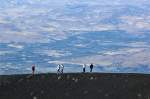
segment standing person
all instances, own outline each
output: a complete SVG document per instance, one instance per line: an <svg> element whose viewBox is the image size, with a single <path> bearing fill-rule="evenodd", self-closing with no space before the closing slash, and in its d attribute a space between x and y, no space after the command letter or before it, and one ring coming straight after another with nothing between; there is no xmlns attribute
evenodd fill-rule
<svg viewBox="0 0 150 99"><path fill-rule="evenodd" d="M61 65L61 73L63 73L64 69L64 65L62 63Z"/></svg>
<svg viewBox="0 0 150 99"><path fill-rule="evenodd" d="M85 73L86 69L86 64L83 64L83 73Z"/></svg>
<svg viewBox="0 0 150 99"><path fill-rule="evenodd" d="M35 65L32 65L32 75L34 75L35 71Z"/></svg>
<svg viewBox="0 0 150 99"><path fill-rule="evenodd" d="M58 64L57 69L57 74L61 73L60 72L60 68L61 68L60 64Z"/></svg>
<svg viewBox="0 0 150 99"><path fill-rule="evenodd" d="M92 72L93 68L93 64L91 64L90 67L90 72Z"/></svg>

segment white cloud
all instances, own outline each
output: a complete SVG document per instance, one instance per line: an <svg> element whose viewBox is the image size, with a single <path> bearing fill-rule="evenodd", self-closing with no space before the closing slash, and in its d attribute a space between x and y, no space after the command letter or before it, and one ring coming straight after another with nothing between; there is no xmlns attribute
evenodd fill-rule
<svg viewBox="0 0 150 99"><path fill-rule="evenodd" d="M71 62L79 64L84 64L84 63L88 64L92 63L102 66L110 66L114 65L119 66L117 65L118 63L120 67L134 67L138 66L145 65L149 66L150 64L150 60L149 62L150 58L149 49L145 48L126 48L118 50L114 51L110 51L104 52L102 53L104 54L96 55L87 56L79 58L74 58L66 60L64 61Z"/></svg>
<svg viewBox="0 0 150 99"><path fill-rule="evenodd" d="M23 49L25 47L23 45L13 44L8 44L9 47L11 47L19 49Z"/></svg>
<svg viewBox="0 0 150 99"><path fill-rule="evenodd" d="M132 54L144 51L146 49L144 48L125 48L115 51L107 51L102 54L109 55L123 55Z"/></svg>
<svg viewBox="0 0 150 99"><path fill-rule="evenodd" d="M49 64L71 64L76 65L74 64L78 65L76 64L81 65L80 63L69 62L67 61L60 61L62 60L58 61L48 61Z"/></svg>
<svg viewBox="0 0 150 99"><path fill-rule="evenodd" d="M87 46L87 44L74 44L75 47L79 47L83 48Z"/></svg>
<svg viewBox="0 0 150 99"><path fill-rule="evenodd" d="M4 18L0 17L0 24L9 24L9 21L5 20Z"/></svg>
<svg viewBox="0 0 150 99"><path fill-rule="evenodd" d="M0 40L2 42L9 42L17 40L15 41L32 42L49 42L51 38L55 40L62 40L67 38L71 30L82 31L101 31L114 30L118 29L127 31L128 32L134 32L132 33L140 32L143 30L149 30L150 26L150 16L145 15L141 16L133 15L123 15L125 14L120 15L120 11L122 14L124 10L124 8L128 7L128 4L135 5L136 5L137 9L142 7L150 1L145 0L143 1L137 0L133 0L129 2L129 0L125 1L121 0L112 0L108 1L100 0L92 0L94 1L89 0L83 1L85 0L76 0L78 1L70 0L65 0L61 1L57 0L51 1L53 0L47 0L43 1L39 0L33 1L34 0L20 1L21 5L19 5L17 0L13 0L11 3L7 2L5 3L8 3L7 7L1 9L3 9L0 13L0 23L6 24L0 28L4 28L2 29ZM113 17L119 17L118 21L122 21L117 24L101 22L102 21L108 21L109 19L113 19ZM50 34L43 35L42 32L47 32ZM11 33L9 33L5 31L9 31ZM117 16L112 16L115 14ZM7 25L11 25L12 26L7 26ZM18 33L13 33L16 32ZM51 36L54 35L56 36Z"/></svg>
<svg viewBox="0 0 150 99"><path fill-rule="evenodd" d="M146 42L135 42L137 41L129 43L128 42L127 46L132 47L145 48L150 48L149 44Z"/></svg>
<svg viewBox="0 0 150 99"><path fill-rule="evenodd" d="M145 30L150 30L150 21L149 23L150 17L148 16L123 16L120 18L123 23L119 24L118 27L119 29L134 33L141 33L143 32L139 32Z"/></svg>
<svg viewBox="0 0 150 99"><path fill-rule="evenodd" d="M39 51L35 51L34 53L38 53L44 55L50 56L58 58L60 57L72 55L73 54L67 51L63 51L53 50L44 50L40 49Z"/></svg>

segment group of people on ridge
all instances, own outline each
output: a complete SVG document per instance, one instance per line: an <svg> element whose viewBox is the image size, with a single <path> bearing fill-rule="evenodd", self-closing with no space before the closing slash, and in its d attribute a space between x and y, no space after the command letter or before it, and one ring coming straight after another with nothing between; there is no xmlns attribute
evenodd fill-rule
<svg viewBox="0 0 150 99"><path fill-rule="evenodd" d="M83 73L87 72L86 71L86 64L83 64ZM92 64L90 64L90 72L94 71L93 70L94 65Z"/></svg>
<svg viewBox="0 0 150 99"><path fill-rule="evenodd" d="M57 67L57 74L62 74L64 70L64 65L63 64L59 64ZM34 75L35 71L35 65L32 65L32 75ZM90 64L89 68L90 66L90 72L94 71L93 70L94 65L92 64ZM83 73L87 72L86 71L86 64L83 64Z"/></svg>

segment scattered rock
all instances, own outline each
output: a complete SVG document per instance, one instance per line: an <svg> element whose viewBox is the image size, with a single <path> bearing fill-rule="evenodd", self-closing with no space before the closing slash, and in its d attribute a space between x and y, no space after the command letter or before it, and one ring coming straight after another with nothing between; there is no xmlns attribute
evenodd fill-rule
<svg viewBox="0 0 150 99"><path fill-rule="evenodd" d="M41 94L44 94L44 92L45 91L41 90Z"/></svg>
<svg viewBox="0 0 150 99"><path fill-rule="evenodd" d="M90 80L93 80L94 78L95 77L90 77Z"/></svg>
<svg viewBox="0 0 150 99"><path fill-rule="evenodd" d="M106 92L105 97L108 97L110 95L107 93Z"/></svg>
<svg viewBox="0 0 150 99"><path fill-rule="evenodd" d="M77 77L74 81L77 83L78 82L78 78Z"/></svg>
<svg viewBox="0 0 150 99"><path fill-rule="evenodd" d="M103 91L100 89L99 88L98 93L101 93Z"/></svg>
<svg viewBox="0 0 150 99"><path fill-rule="evenodd" d="M24 79L19 79L18 82L22 82L23 80Z"/></svg>
<svg viewBox="0 0 150 99"><path fill-rule="evenodd" d="M82 93L84 94L88 94L88 91L87 90Z"/></svg>
<svg viewBox="0 0 150 99"><path fill-rule="evenodd" d="M127 83L128 81L126 78L125 82Z"/></svg>
<svg viewBox="0 0 150 99"><path fill-rule="evenodd" d="M28 75L26 78L28 79L32 77L32 75Z"/></svg>
<svg viewBox="0 0 150 99"><path fill-rule="evenodd" d="M26 82L30 83L29 82L31 81L27 79Z"/></svg>
<svg viewBox="0 0 150 99"><path fill-rule="evenodd" d="M31 96L35 93L33 92L31 92L30 95Z"/></svg>
<svg viewBox="0 0 150 99"><path fill-rule="evenodd" d="M126 87L124 84L123 86L124 90Z"/></svg>
<svg viewBox="0 0 150 99"><path fill-rule="evenodd" d="M139 97L143 96L139 93L136 95Z"/></svg>
<svg viewBox="0 0 150 99"><path fill-rule="evenodd" d="M58 76L58 80L62 79L61 78L61 76Z"/></svg>
<svg viewBox="0 0 150 99"><path fill-rule="evenodd" d="M147 96L147 99L150 99L150 96Z"/></svg>
<svg viewBox="0 0 150 99"><path fill-rule="evenodd" d="M117 86L115 85L113 85L113 88L117 88Z"/></svg>
<svg viewBox="0 0 150 99"><path fill-rule="evenodd" d="M116 78L116 75L112 75L113 78Z"/></svg>
<svg viewBox="0 0 150 99"><path fill-rule="evenodd" d="M34 95L33 99L37 99L36 95L35 97Z"/></svg>
<svg viewBox="0 0 150 99"><path fill-rule="evenodd" d="M70 77L71 76L67 75L67 79L70 79Z"/></svg>
<svg viewBox="0 0 150 99"><path fill-rule="evenodd" d="M65 93L66 96L70 96L69 95L68 91L67 93Z"/></svg>
<svg viewBox="0 0 150 99"><path fill-rule="evenodd" d="M73 76L72 80L74 81L75 79Z"/></svg>
<svg viewBox="0 0 150 99"><path fill-rule="evenodd" d="M147 85L147 83L144 83L144 85Z"/></svg>
<svg viewBox="0 0 150 99"><path fill-rule="evenodd" d="M12 82L6 80L6 81L3 82L4 85L8 85Z"/></svg>

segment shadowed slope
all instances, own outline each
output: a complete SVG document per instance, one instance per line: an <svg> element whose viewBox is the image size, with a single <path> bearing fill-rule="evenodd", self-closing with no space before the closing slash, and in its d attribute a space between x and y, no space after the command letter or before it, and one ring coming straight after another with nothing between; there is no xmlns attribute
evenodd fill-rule
<svg viewBox="0 0 150 99"><path fill-rule="evenodd" d="M138 74L101 74L97 73L91 74L86 73L88 74L64 74L60 77L59 77L55 74L40 74L33 76L35 77L28 75L19 75L5 76L1 76L0 93L0 99L149 99L150 97L150 75Z"/></svg>

